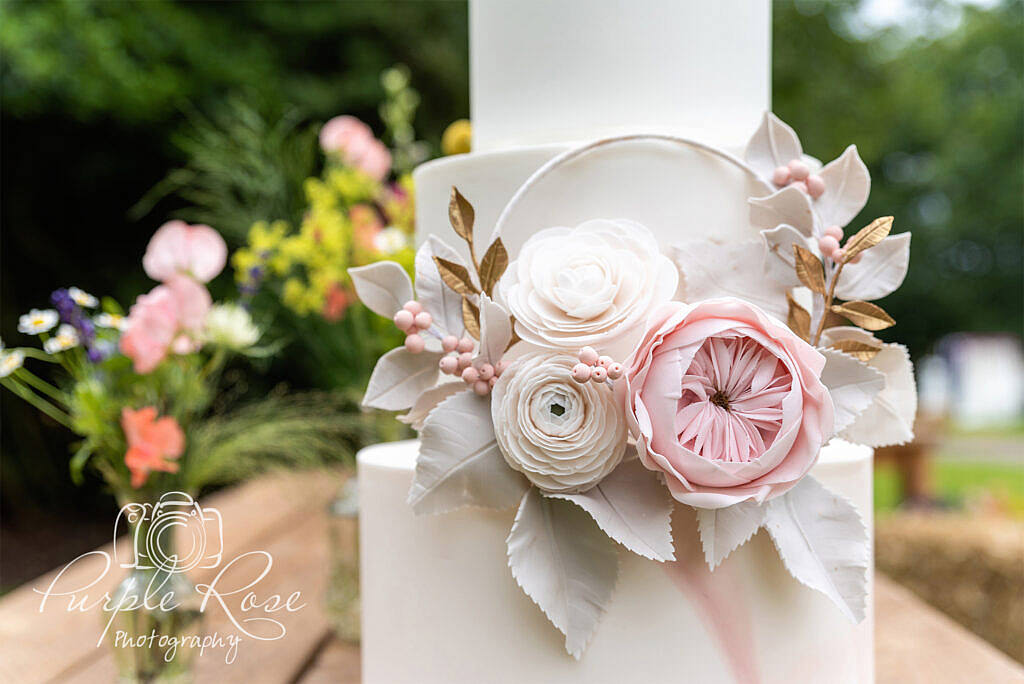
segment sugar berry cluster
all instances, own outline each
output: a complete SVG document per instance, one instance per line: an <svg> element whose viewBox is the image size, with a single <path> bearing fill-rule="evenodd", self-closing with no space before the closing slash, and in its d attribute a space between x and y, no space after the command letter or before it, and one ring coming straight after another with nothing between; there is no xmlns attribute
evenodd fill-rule
<svg viewBox="0 0 1024 684"><path fill-rule="evenodd" d="M811 173L810 167L803 161L799 159L793 159L787 165L778 167L773 171L772 182L778 187L793 185L815 199L821 196L825 190L825 181L820 175Z"/></svg>
<svg viewBox="0 0 1024 684"><path fill-rule="evenodd" d="M420 303L414 300L410 300L404 304L403 308L394 315L393 320L396 326L402 331L406 333L405 348L412 353L420 353L425 349L426 343L421 333L429 331L433 323L433 319L430 313L426 311Z"/></svg>
<svg viewBox="0 0 1024 684"><path fill-rule="evenodd" d="M843 229L835 224L826 228L822 237L818 238L818 245L822 255L831 259L836 262L842 262L845 256L845 250L840 246L840 242L843 238ZM859 253L854 258L850 260L850 263L858 263L861 259L863 253Z"/></svg>
<svg viewBox="0 0 1024 684"><path fill-rule="evenodd" d="M447 336L442 339L442 347L448 355L439 360L439 367L442 373L460 377L478 396L485 396L491 391L500 376L508 366L507 362L501 361L496 364L484 363L477 366L473 365L473 352L474 344L473 340L467 337L457 339L453 336Z"/></svg>
<svg viewBox="0 0 1024 684"><path fill-rule="evenodd" d="M573 367L572 374L573 379L582 384L592 380L596 382L603 382L607 380L615 380L621 377L624 371L622 364L615 362L610 356L600 355L591 347L587 346L581 349L578 356L580 362Z"/></svg>

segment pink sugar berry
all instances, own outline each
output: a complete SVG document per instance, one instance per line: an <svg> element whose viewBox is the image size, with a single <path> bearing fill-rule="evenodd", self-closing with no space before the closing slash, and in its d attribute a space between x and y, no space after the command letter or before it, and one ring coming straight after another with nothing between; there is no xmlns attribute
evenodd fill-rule
<svg viewBox="0 0 1024 684"><path fill-rule="evenodd" d="M608 372L606 368L602 366L597 366L592 369L591 379L597 382L604 382L608 376Z"/></svg>
<svg viewBox="0 0 1024 684"><path fill-rule="evenodd" d="M854 258L849 261L850 264L856 264L860 262L863 255L863 252L862 252L855 255Z"/></svg>
<svg viewBox="0 0 1024 684"><path fill-rule="evenodd" d="M612 363L607 369L608 377L613 380L617 380L622 376L624 371L624 367L619 363Z"/></svg>
<svg viewBox="0 0 1024 684"><path fill-rule="evenodd" d="M407 311L414 316L419 313L423 311L422 305L418 302L414 300L411 300L406 302L403 306L403 310Z"/></svg>
<svg viewBox="0 0 1024 684"><path fill-rule="evenodd" d="M826 255L830 254L840 247L839 243L837 239L830 235L826 235L818 239L818 244L821 252Z"/></svg>
<svg viewBox="0 0 1024 684"><path fill-rule="evenodd" d="M797 188L806 194L809 194L806 182L802 181L795 181L790 184L790 187L795 187Z"/></svg>
<svg viewBox="0 0 1024 684"><path fill-rule="evenodd" d="M508 361L501 361L495 365L495 377L502 375L509 365Z"/></svg>
<svg viewBox="0 0 1024 684"><path fill-rule="evenodd" d="M422 311L416 314L414 320L415 324L419 329L424 330L429 329L433 322L431 314L425 311Z"/></svg>
<svg viewBox="0 0 1024 684"><path fill-rule="evenodd" d="M442 347L444 351L449 353L455 351L457 347L459 340L455 336L451 335L446 335L442 340Z"/></svg>
<svg viewBox="0 0 1024 684"><path fill-rule="evenodd" d="M464 352L458 355L458 369L460 373L461 371L472 365L473 355L469 352Z"/></svg>
<svg viewBox="0 0 1024 684"><path fill-rule="evenodd" d="M841 248L837 248L831 252L830 256L834 262L841 262L845 256L845 251Z"/></svg>
<svg viewBox="0 0 1024 684"><path fill-rule="evenodd" d="M830 236L834 237L837 241L841 241L844 235L843 230L840 226L836 225L832 225L825 228L824 233L826 236Z"/></svg>
<svg viewBox="0 0 1024 684"><path fill-rule="evenodd" d="M403 331L407 331L414 326L414 315L405 309L399 311L394 315L393 320L396 326Z"/></svg>
<svg viewBox="0 0 1024 684"><path fill-rule="evenodd" d="M791 174L790 169L786 166L780 166L775 169L773 173L772 180L773 184L780 187L788 184L791 179Z"/></svg>
<svg viewBox="0 0 1024 684"><path fill-rule="evenodd" d="M480 378L479 372L476 368L472 366L467 366L462 372L461 377L466 383L471 384L477 382Z"/></svg>
<svg viewBox="0 0 1024 684"><path fill-rule="evenodd" d="M605 355L601 355L598 360L598 365L606 369L615 361L610 357Z"/></svg>
<svg viewBox="0 0 1024 684"><path fill-rule="evenodd" d="M478 368L480 380L490 380L494 375L494 367L490 364L485 363Z"/></svg>
<svg viewBox="0 0 1024 684"><path fill-rule="evenodd" d="M573 367L572 374L573 379L579 382L584 383L590 380L594 369L588 364L582 362L577 364Z"/></svg>
<svg viewBox="0 0 1024 684"><path fill-rule="evenodd" d="M405 340L405 348L410 352L414 354L422 352L425 348L425 340L418 334L413 333L407 336Z"/></svg>
<svg viewBox="0 0 1024 684"><path fill-rule="evenodd" d="M496 377L492 377L487 381L490 387L492 388L494 387L496 383L498 378Z"/></svg>
<svg viewBox="0 0 1024 684"><path fill-rule="evenodd" d="M442 372L449 375L453 375L457 371L458 365L458 359L453 356L444 356L439 362L439 367Z"/></svg>
<svg viewBox="0 0 1024 684"><path fill-rule="evenodd" d="M489 392L491 388L490 384L486 381L482 380L478 380L473 383L473 390L477 395L482 396L486 396Z"/></svg>
<svg viewBox="0 0 1024 684"><path fill-rule="evenodd" d="M808 176L805 182L808 189L808 194L813 198L818 198L825 192L825 183L822 177L817 174L813 174Z"/></svg>
<svg viewBox="0 0 1024 684"><path fill-rule="evenodd" d="M810 169L806 163L798 159L794 159L787 164L793 180L800 181L807 179L810 174Z"/></svg>
<svg viewBox="0 0 1024 684"><path fill-rule="evenodd" d="M463 353L472 352L474 347L474 343L472 339L468 337L464 337L460 339L457 345L457 352Z"/></svg>
<svg viewBox="0 0 1024 684"><path fill-rule="evenodd" d="M591 346L585 346L580 351L578 356L581 362L591 366L597 363L599 359L598 353Z"/></svg>

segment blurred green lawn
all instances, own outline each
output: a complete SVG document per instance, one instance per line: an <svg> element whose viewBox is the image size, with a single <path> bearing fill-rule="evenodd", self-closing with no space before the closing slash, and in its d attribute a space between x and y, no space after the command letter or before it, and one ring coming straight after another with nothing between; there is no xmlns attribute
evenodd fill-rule
<svg viewBox="0 0 1024 684"><path fill-rule="evenodd" d="M958 507L966 503L978 502L985 506L991 505L1014 516L1024 516L1024 467L1019 465L936 461L932 467L933 480L936 494L942 502ZM884 514L895 510L901 499L901 487L895 466L889 462L876 467L874 477L874 505L876 513Z"/></svg>

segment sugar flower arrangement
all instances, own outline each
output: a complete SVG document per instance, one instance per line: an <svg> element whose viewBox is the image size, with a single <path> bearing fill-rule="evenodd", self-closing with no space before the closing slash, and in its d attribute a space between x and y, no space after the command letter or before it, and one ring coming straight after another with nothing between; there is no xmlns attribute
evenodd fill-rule
<svg viewBox="0 0 1024 684"><path fill-rule="evenodd" d="M261 457L273 458L301 445L300 435L311 423L279 405L268 417L257 406L233 415L214 416L211 410L222 369L232 354L261 355L266 350L256 346L262 334L245 308L230 302L214 303L206 285L222 271L228 255L223 238L213 228L171 220L152 236L142 261L146 274L159 283L133 303L126 315L111 297L100 299L76 287L56 289L51 296L52 309L34 309L20 318L18 332L37 338L41 344L0 350L0 384L82 438L70 463L72 478L79 482L87 466L101 475L120 500L139 500L172 489L196 493L204 485L240 475ZM238 438L235 429L252 431L256 413L262 435L250 442ZM27 360L53 366L54 373L38 373L26 366Z"/></svg>
<svg viewBox="0 0 1024 684"><path fill-rule="evenodd" d="M473 206L453 187L449 209L451 225L468 249L469 259L433 236L415 254L415 287L400 264L386 261L349 270L357 293L370 310L394 320L406 342L380 358L365 393L366 406L406 412L398 418L420 431L421 445L408 501L417 513L441 513L467 506L517 510L507 542L509 566L516 581L564 635L567 652L580 658L611 596L618 571L617 546L660 563L676 560L670 521L675 502L695 508L706 563L712 569L764 527L788 570L798 581L825 594L854 622L864 618L869 553L867 533L855 506L808 475L825 444L834 437L874 447L911 440L916 401L910 362L904 346L879 341L872 333L895 323L874 301L897 289L907 270L910 234L890 235L892 217L880 218L845 238L848 226L867 202L869 175L853 145L827 166L805 155L793 130L768 113L740 160L728 158L763 185L764 195L749 198L751 222L760 236L730 245L704 240L677 244L665 255L646 226L627 220L589 220L578 226L539 229L511 259L498 235L483 251L476 247Z"/></svg>

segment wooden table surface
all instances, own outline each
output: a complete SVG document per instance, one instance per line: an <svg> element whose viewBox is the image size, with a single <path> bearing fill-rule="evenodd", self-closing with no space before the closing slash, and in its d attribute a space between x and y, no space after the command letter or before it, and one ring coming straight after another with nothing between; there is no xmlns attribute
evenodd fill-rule
<svg viewBox="0 0 1024 684"><path fill-rule="evenodd" d="M273 558L273 567L255 589L259 597L301 591L305 607L297 612L274 615L288 631L284 638L274 641L243 640L234 663L225 665L223 650L213 650L196 659L195 680L198 684L242 682L347 684L359 682L359 648L333 638L323 604L327 581L327 505L345 477L336 471L299 474L269 476L210 497L202 505L217 508L223 517L224 559L230 559L255 550L266 550ZM876 574L876 645L877 681L881 684L988 682L1024 682L1024 667L925 604L881 574ZM40 593L57 577L58 569L0 598L0 682L31 684L36 682L87 683L116 681L110 645L99 641L103 626L102 610L67 611L67 599L53 598L40 612ZM61 587L90 587L77 595L88 594L91 602L121 581L124 571L114 567L104 575L105 561L96 554L77 562L60 577ZM207 634L235 632L227 611L215 607L206 613L204 627ZM213 581L213 570L189 575L196 583ZM236 598L227 602L233 615L240 615ZM253 558L253 573L260 569Z"/></svg>

